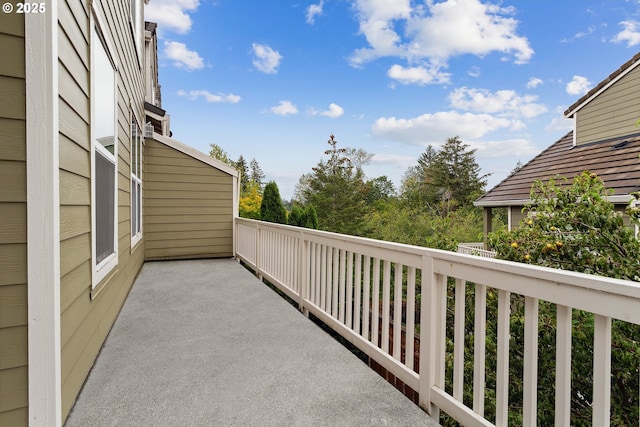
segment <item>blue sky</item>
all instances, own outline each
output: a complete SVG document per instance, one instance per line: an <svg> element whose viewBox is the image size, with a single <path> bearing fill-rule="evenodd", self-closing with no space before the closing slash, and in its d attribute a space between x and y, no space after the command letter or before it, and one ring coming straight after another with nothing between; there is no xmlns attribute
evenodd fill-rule
<svg viewBox="0 0 640 427"><path fill-rule="evenodd" d="M436 146L455 135L474 148L483 173L491 174L487 190L506 177L519 160L524 163L569 131L573 123L562 116L567 107L637 53L640 43L640 2L619 0L549 0L509 1L451 0L446 1L374 0L323 0L301 1L269 0L152 0L145 8L145 19L159 24L159 70L163 107L170 114L173 137L208 154L210 143L221 145L235 161L241 153L248 161L255 157L268 179L276 181L285 200L292 197L298 178L318 163L332 133L342 147L361 148L375 155L365 170L369 178L386 175L399 187L402 176L429 144Z"/></svg>

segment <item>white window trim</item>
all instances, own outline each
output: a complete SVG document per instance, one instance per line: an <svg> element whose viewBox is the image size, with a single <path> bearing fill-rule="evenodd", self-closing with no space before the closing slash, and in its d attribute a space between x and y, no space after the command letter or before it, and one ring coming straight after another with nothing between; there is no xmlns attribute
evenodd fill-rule
<svg viewBox="0 0 640 427"><path fill-rule="evenodd" d="M90 53L91 69L94 69L94 60L93 33L98 31L97 35L112 63L114 70L114 98L115 102L114 115L114 152L112 156L102 145L95 142L92 126L91 131L91 174L92 178L91 191L91 204L92 208L91 215L92 231L91 235L92 243L92 290L96 288L110 272L116 268L118 263L118 147L119 143L118 139L117 94L117 61L109 38L103 30L107 28L97 11L92 9L90 24ZM95 212L96 200L94 180L95 174L95 153L97 151L108 159L113 157L114 167L114 252L98 264L96 262L96 217ZM91 99L94 99L94 89L97 83L95 80L96 74L91 71ZM95 111L91 107L91 123L97 120L94 116Z"/></svg>
<svg viewBox="0 0 640 427"><path fill-rule="evenodd" d="M138 150L139 150L138 155L140 168L139 172L140 176L138 177L133 174L133 149L132 138L130 138L131 142L130 157L130 168L131 172L130 174L131 180L139 184L139 195L138 195L140 202L139 211L140 231L136 234L131 233L131 249L133 250L136 245L142 240L143 232L143 227L142 220L143 216L142 199L142 147L144 139L143 134L143 130L140 124L141 123L132 109L131 114L131 119L135 119L140 130L140 134L139 136L140 140ZM130 230L134 214L134 206L133 193L130 187L130 197L131 201L130 216Z"/></svg>

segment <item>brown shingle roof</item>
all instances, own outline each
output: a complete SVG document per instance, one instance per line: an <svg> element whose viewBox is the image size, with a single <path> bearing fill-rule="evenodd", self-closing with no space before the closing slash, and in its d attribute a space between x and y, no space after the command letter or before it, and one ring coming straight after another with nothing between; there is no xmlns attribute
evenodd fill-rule
<svg viewBox="0 0 640 427"><path fill-rule="evenodd" d="M604 141L573 147L573 131L569 133L546 149L516 172L505 179L473 203L479 206L501 206L510 201L518 201L523 204L530 199L530 190L534 180L539 179L545 181L557 174L569 178L569 184L573 177L586 170L596 173L604 182L607 188L614 190L614 195L627 195L632 192L640 190L640 135L621 137Z"/></svg>
<svg viewBox="0 0 640 427"><path fill-rule="evenodd" d="M603 88L609 84L613 81L619 76L626 71L633 65L637 63L640 59L640 51L628 61L611 74L592 89L577 101L568 108L564 113L565 117L570 117L576 108L582 104L594 95Z"/></svg>

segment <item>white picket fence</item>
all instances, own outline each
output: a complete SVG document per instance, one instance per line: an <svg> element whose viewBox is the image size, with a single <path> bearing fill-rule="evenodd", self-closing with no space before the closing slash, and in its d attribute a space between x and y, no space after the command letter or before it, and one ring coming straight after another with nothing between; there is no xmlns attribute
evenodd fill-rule
<svg viewBox="0 0 640 427"><path fill-rule="evenodd" d="M481 243L477 243L459 243L457 246L457 252L460 253L472 255L479 256L487 258L495 258L497 252L493 251L484 249L484 243L480 242Z"/></svg>
<svg viewBox="0 0 640 427"><path fill-rule="evenodd" d="M593 371L583 373L593 377L592 424L600 426L610 425L611 373L611 319L640 324L640 287L637 283L456 253L245 219L235 218L235 256L295 301L304 313L310 312L418 393L420 405L436 418L443 411L464 425L508 426L509 390L509 359L511 294L518 294L525 299L525 342L522 410L523 426L537 426L538 370L555 370L555 425L570 426L571 380L572 308L594 313ZM497 352L491 355L497 359L495 394L495 419L485 420L485 372L488 352L486 348L487 322L487 296L497 294ZM538 366L538 317L539 300L557 305L556 362L554 367ZM473 384L464 383L465 310L465 293L469 286L474 288L473 359ZM453 350L446 354L448 277L455 279L455 289L453 325L452 329ZM444 357L453 358L452 389L447 391L445 385L446 366ZM420 338L419 371L414 365L414 338ZM473 395L473 405L463 405L463 392L470 389Z"/></svg>

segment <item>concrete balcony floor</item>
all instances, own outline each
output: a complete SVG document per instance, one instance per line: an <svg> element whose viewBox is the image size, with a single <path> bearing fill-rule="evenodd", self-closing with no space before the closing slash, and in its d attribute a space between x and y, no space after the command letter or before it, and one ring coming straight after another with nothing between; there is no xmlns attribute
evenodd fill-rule
<svg viewBox="0 0 640 427"><path fill-rule="evenodd" d="M67 421L66 426L369 426L438 426L436 422L356 357L235 261L217 260L151 262L144 265Z"/></svg>

